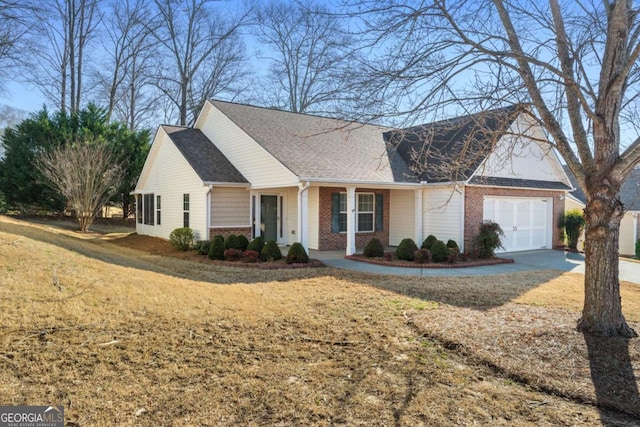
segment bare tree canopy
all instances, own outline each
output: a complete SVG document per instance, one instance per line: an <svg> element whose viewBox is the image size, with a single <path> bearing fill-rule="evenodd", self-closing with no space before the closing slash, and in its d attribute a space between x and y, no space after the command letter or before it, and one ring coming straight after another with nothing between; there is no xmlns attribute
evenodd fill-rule
<svg viewBox="0 0 640 427"><path fill-rule="evenodd" d="M370 46L379 48L379 56L365 64L375 84L369 84L367 93L387 110L420 118L452 111L467 112L491 107L527 103L533 107L532 116L546 131L554 147L563 157L586 195L586 250L585 305L578 326L580 330L593 334L632 336L637 335L627 325L621 311L618 272L619 225L625 209L619 199L620 184L640 160L640 141L636 133L623 139L622 129L634 129L625 119L637 116L640 19L632 1L542 2L527 0L502 0L411 2L366 0L350 4L351 16L359 18L363 35L368 35Z"/></svg>
<svg viewBox="0 0 640 427"><path fill-rule="evenodd" d="M116 157L109 147L99 141L92 141L86 136L81 140L57 147L50 152L41 156L37 163L37 167L55 189L61 193L76 216L82 233L88 231L99 210L117 190L121 173L120 166L115 161Z"/></svg>

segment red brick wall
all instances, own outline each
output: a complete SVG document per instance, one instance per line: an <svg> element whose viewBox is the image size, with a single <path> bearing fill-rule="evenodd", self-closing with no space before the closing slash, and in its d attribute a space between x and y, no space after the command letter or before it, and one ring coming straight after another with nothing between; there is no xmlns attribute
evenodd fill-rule
<svg viewBox="0 0 640 427"><path fill-rule="evenodd" d="M331 211L331 193L346 192L345 188L320 187L319 192L319 250L341 250L346 249L347 241L346 233L331 233L331 222L332 218ZM379 193L383 193L383 230L375 232L356 233L356 248L364 248L371 238L375 237L379 238L384 246L388 246L389 240L389 206L390 194L389 190L356 189L356 192Z"/></svg>
<svg viewBox="0 0 640 427"><path fill-rule="evenodd" d="M210 228L209 235L209 240L212 240L215 235L221 235L225 238L231 234L240 235L244 235L251 242L251 227L226 227L224 228Z"/></svg>
<svg viewBox="0 0 640 427"><path fill-rule="evenodd" d="M464 232L465 240L465 248L471 248L471 242L477 233L478 228L483 219L483 200L484 196L536 197L541 198L548 197L553 199L553 236L552 241L553 247L559 246L563 246L563 241L561 238L561 230L558 224L564 212L564 207L565 201L560 199L566 193L559 191L551 191L519 189L466 186L465 189L465 228Z"/></svg>

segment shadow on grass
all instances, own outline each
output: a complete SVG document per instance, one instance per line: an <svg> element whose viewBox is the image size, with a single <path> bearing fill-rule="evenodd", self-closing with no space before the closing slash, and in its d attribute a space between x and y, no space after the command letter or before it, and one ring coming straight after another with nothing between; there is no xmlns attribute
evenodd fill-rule
<svg viewBox="0 0 640 427"><path fill-rule="evenodd" d="M609 427L618 426L617 422L608 420L606 411L612 409L622 411L640 420L640 398L629 351L631 340L622 338L608 338L584 334L584 338L588 352L591 379L594 385L597 403L602 415L602 424Z"/></svg>

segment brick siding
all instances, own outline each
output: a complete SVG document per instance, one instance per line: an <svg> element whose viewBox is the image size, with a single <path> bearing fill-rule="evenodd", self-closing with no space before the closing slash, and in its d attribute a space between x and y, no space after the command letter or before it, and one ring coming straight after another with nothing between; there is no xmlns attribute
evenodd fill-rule
<svg viewBox="0 0 640 427"><path fill-rule="evenodd" d="M319 250L341 250L346 248L347 242L347 237L346 232L336 233L332 233L331 194L334 193L346 192L346 188L334 187L320 187L319 192ZM379 238L384 246L388 246L389 240L389 210L390 190L357 189L356 192L377 193L383 194L383 230L374 232L360 232L356 233L356 248L364 248L371 238L375 237Z"/></svg>
<svg viewBox="0 0 640 427"><path fill-rule="evenodd" d="M565 200L560 198L566 193L558 191L550 191L504 188L482 187L477 187L467 186L465 189L465 228L464 232L465 240L465 248L471 248L471 242L478 232L478 228L483 219L483 200L485 196L524 197L549 198L553 198L552 247L563 246L561 229L558 225L564 211Z"/></svg>
<svg viewBox="0 0 640 427"><path fill-rule="evenodd" d="M209 233L209 240L212 240L215 235L221 235L225 238L231 234L240 235L244 235L250 242L251 238L251 227L247 226L248 227L228 227L214 228L210 228Z"/></svg>

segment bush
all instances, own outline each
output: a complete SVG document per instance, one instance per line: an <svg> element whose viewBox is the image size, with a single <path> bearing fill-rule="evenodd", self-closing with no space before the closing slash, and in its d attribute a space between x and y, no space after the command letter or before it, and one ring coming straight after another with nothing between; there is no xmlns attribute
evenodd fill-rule
<svg viewBox="0 0 640 427"><path fill-rule="evenodd" d="M301 243L295 242L291 246L286 257L286 264L301 263L309 263L309 258L304 248Z"/></svg>
<svg viewBox="0 0 640 427"><path fill-rule="evenodd" d="M270 262L279 260L282 258L282 254L276 242L270 239L264 246L260 254L260 259L263 261L268 261Z"/></svg>
<svg viewBox="0 0 640 427"><path fill-rule="evenodd" d="M219 235L216 235L210 244L209 252L208 253L208 257L213 260L223 260L224 258L225 246L223 237Z"/></svg>
<svg viewBox="0 0 640 427"><path fill-rule="evenodd" d="M472 244L473 250L477 257L483 259L494 257L495 249L504 247L502 245L501 237L504 237L504 233L499 225L492 221L488 220L482 222L479 227L479 233L473 240Z"/></svg>
<svg viewBox="0 0 640 427"><path fill-rule="evenodd" d="M440 240L436 240L431 247L432 258L434 262L441 262L446 261L449 254L449 250L444 242Z"/></svg>
<svg viewBox="0 0 640 427"><path fill-rule="evenodd" d="M430 250L432 245L437 241L437 238L433 235L429 235L423 242L421 246L421 248L428 249Z"/></svg>
<svg viewBox="0 0 640 427"><path fill-rule="evenodd" d="M198 241L196 244L196 248L199 254L202 255L208 255L210 246L210 241Z"/></svg>
<svg viewBox="0 0 640 427"><path fill-rule="evenodd" d="M250 250L255 251L259 253L261 253L265 243L264 244L264 239L260 236L258 236L249 243L246 249L246 250Z"/></svg>
<svg viewBox="0 0 640 427"><path fill-rule="evenodd" d="M0 193L0 214L4 214L8 212L8 207L5 196L4 195L1 191Z"/></svg>
<svg viewBox="0 0 640 427"><path fill-rule="evenodd" d="M189 250L193 246L194 240L194 235L192 229L187 227L184 227L173 230L170 234L169 239L171 246L178 250L185 251Z"/></svg>
<svg viewBox="0 0 640 427"><path fill-rule="evenodd" d="M461 256L461 255L460 251L458 247L452 247L448 248L448 253L447 260L450 264L454 264L458 262L460 260Z"/></svg>
<svg viewBox="0 0 640 427"><path fill-rule="evenodd" d="M249 250L244 251L243 258L244 256L244 261L248 263L256 263L261 255L256 251L252 250L247 249Z"/></svg>
<svg viewBox="0 0 640 427"><path fill-rule="evenodd" d="M406 238L401 241L395 252L398 259L402 260L413 261L414 259L415 253L418 249L417 246L413 240L409 238Z"/></svg>
<svg viewBox="0 0 640 427"><path fill-rule="evenodd" d="M363 255L370 258L375 257L384 257L384 248L379 238L373 237L364 248Z"/></svg>
<svg viewBox="0 0 640 427"><path fill-rule="evenodd" d="M240 242L238 238L239 237L234 234L230 234L225 238L224 242L226 250L227 249L236 249L240 250L241 249Z"/></svg>
<svg viewBox="0 0 640 427"><path fill-rule="evenodd" d="M384 252L384 253L383 257L385 261L392 261L393 259L394 252Z"/></svg>
<svg viewBox="0 0 640 427"><path fill-rule="evenodd" d="M449 239L446 244L446 247L449 248L459 248L458 244L453 240L451 239Z"/></svg>
<svg viewBox="0 0 640 427"><path fill-rule="evenodd" d="M249 242L246 236L244 235L239 235L237 236L240 248L238 248L242 251L248 250L247 249Z"/></svg>
<svg viewBox="0 0 640 427"><path fill-rule="evenodd" d="M431 262L432 258L432 255L429 249L423 248L416 250L415 254L414 255L414 260L415 262L420 264L427 263Z"/></svg>
<svg viewBox="0 0 640 427"><path fill-rule="evenodd" d="M224 255L224 259L228 261L235 261L239 260L242 256L244 252L238 249L226 249L223 254Z"/></svg>
<svg viewBox="0 0 640 427"><path fill-rule="evenodd" d="M560 226L564 228L568 248L574 251L577 251L577 246L579 238L585 226L585 221L582 213L577 208L566 212L561 219Z"/></svg>

